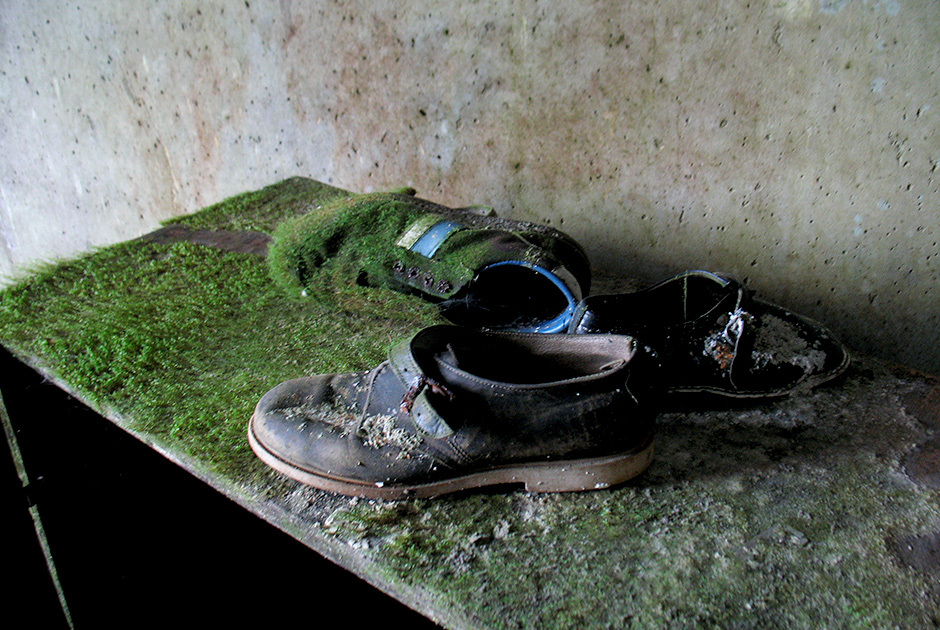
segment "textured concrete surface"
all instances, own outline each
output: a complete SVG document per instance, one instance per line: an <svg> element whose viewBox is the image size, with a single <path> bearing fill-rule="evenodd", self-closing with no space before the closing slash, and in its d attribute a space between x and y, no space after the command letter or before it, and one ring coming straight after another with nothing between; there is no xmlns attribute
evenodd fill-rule
<svg viewBox="0 0 940 630"><path fill-rule="evenodd" d="M552 223L584 242L596 265L649 280L688 267L710 268L740 275L767 298L826 322L854 348L933 372L940 371L938 280L940 125L940 5L932 0L797 0L660 3L612 2L560 5L532 2L470 2L447 8L432 2L209 2L97 3L9 0L0 4L0 148L0 274L14 274L38 259L61 256L146 233L164 219L292 175L310 176L357 192L413 184L426 197L447 203L499 205L515 217Z"/></svg>

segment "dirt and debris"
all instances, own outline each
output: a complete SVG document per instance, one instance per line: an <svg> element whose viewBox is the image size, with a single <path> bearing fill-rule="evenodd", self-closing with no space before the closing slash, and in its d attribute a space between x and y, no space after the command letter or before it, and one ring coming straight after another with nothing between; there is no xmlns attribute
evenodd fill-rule
<svg viewBox="0 0 940 630"><path fill-rule="evenodd" d="M343 435L354 433L361 438L367 447L378 449L390 446L399 448L399 457L408 457L422 442L421 437L396 426L396 417L389 414L363 414L355 407L335 400L326 403L283 408L281 412L290 420L299 420L301 429L307 429L311 423L319 422L339 429Z"/></svg>
<svg viewBox="0 0 940 630"><path fill-rule="evenodd" d="M756 332L752 354L755 369L759 369L769 364L789 363L811 373L819 372L824 369L826 358L825 353L811 346L793 325L771 314L765 314L760 317Z"/></svg>
<svg viewBox="0 0 940 630"><path fill-rule="evenodd" d="M357 431L358 435L364 438L365 445L375 448L381 448L387 446L394 446L400 449L399 457L406 457L416 449L422 442L421 437L396 426L396 417L386 414L365 415Z"/></svg>
<svg viewBox="0 0 940 630"><path fill-rule="evenodd" d="M917 445L904 457L902 464L905 471L912 480L929 488L940 490L940 434L934 436Z"/></svg>
<svg viewBox="0 0 940 630"><path fill-rule="evenodd" d="M888 539L888 545L896 559L904 565L935 580L940 580L940 530L921 535L910 535ZM940 595L940 581L933 586L935 591Z"/></svg>

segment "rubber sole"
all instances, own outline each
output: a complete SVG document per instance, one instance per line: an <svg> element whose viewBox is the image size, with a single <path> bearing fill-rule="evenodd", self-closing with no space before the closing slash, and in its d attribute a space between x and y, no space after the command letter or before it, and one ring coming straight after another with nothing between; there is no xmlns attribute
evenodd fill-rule
<svg viewBox="0 0 940 630"><path fill-rule="evenodd" d="M652 437L636 451L595 458L545 462L530 462L484 470L420 485L371 484L349 479L314 473L287 462L265 448L254 434L252 417L248 433L249 443L254 453L266 464L275 470L300 482L322 490L363 498L397 500L411 498L429 498L463 490L500 485L523 485L528 492L570 492L603 489L623 483L643 472L653 460Z"/></svg>

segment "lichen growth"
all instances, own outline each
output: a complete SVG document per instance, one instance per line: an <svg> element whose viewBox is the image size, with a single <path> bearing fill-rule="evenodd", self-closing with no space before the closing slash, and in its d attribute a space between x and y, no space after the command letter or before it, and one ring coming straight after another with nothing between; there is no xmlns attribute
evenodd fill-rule
<svg viewBox="0 0 940 630"><path fill-rule="evenodd" d="M304 404L290 407L280 408L277 411L290 421L302 424L306 422L319 422L338 429L344 435L355 431L359 423L359 415L354 408L334 401L330 401L320 404Z"/></svg>
<svg viewBox="0 0 940 630"><path fill-rule="evenodd" d="M352 541L362 541L392 576L441 595L443 601L482 603L471 607L481 628L558 628L759 627L763 628L880 627L921 628L932 624L930 601L909 595L924 590L923 580L893 565L885 550L882 533L901 524L879 503L886 498L897 508L925 512L924 498L898 491L885 495L858 492L858 485L878 483L870 468L843 462L849 472L840 478L799 467L779 476L747 475L728 485L707 480L649 487L642 482L612 491L542 496L514 492L501 496L471 496L406 504L360 503L333 515L328 533ZM910 527L929 525L927 521L902 523Z"/></svg>
<svg viewBox="0 0 940 630"><path fill-rule="evenodd" d="M356 406L335 399L319 404L306 404L278 409L287 419L301 423L321 423L338 429L342 437L353 433L361 439L363 444L370 448L379 449L390 446L399 449L397 457L401 458L408 457L422 442L422 438L397 426L395 417L389 414L375 413L363 413Z"/></svg>
<svg viewBox="0 0 940 630"><path fill-rule="evenodd" d="M387 414L370 414L363 417L356 432L362 437L366 446L373 448L380 448L388 446L393 446L399 449L398 458L405 458L416 449L422 442L421 437L414 433L409 432L397 426L395 417Z"/></svg>

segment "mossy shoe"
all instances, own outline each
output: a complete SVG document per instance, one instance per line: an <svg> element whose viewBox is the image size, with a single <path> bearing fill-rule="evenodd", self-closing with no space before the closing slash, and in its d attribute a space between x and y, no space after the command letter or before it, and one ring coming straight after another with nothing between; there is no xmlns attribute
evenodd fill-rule
<svg viewBox="0 0 940 630"><path fill-rule="evenodd" d="M744 285L731 278L707 271L688 271L636 293L592 296L582 301L569 324L569 333L615 333L632 335L658 352L663 369L664 391L675 393L708 393L735 398L779 397L815 387L836 377L846 369L850 361L849 354L832 333L817 322L770 303L754 298Z"/></svg>
<svg viewBox="0 0 940 630"><path fill-rule="evenodd" d="M409 191L394 193L352 194L331 198L304 215L283 222L274 233L268 256L272 276L289 289L329 300L341 287L353 285L385 288L412 294L440 304L443 317L454 323L482 328L542 332L564 332L578 301L589 292L590 266L582 247L568 235L547 226L499 218L479 208L452 209L416 197Z"/></svg>
<svg viewBox="0 0 940 630"><path fill-rule="evenodd" d="M486 332L447 324L426 328L393 349L388 360L369 372L320 375L290 380L275 387L260 399L249 424L249 441L254 452L272 468L296 480L321 489L359 497L393 499L434 496L460 490L504 484L521 485L533 492L578 491L605 488L625 481L641 473L651 461L654 417L649 387L654 375L646 370L645 358L631 337L612 335L549 335L534 333Z"/></svg>

